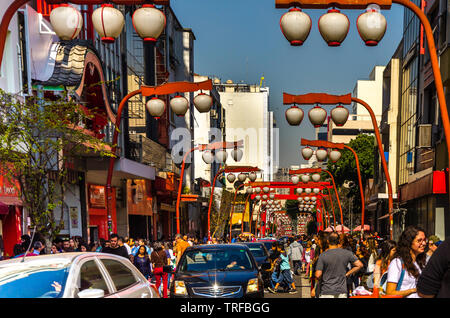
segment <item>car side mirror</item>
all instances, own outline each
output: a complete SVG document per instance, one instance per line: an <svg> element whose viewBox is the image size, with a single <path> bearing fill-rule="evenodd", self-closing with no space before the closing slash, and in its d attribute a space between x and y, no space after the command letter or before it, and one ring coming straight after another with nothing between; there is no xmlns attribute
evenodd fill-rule
<svg viewBox="0 0 450 318"><path fill-rule="evenodd" d="M262 263L260 268L262 269L260 270L269 270L271 268L271 264L266 262L267 263Z"/></svg>
<svg viewBox="0 0 450 318"><path fill-rule="evenodd" d="M77 294L78 297L81 298L103 298L105 293L104 294L104 290L100 289L85 289Z"/></svg>

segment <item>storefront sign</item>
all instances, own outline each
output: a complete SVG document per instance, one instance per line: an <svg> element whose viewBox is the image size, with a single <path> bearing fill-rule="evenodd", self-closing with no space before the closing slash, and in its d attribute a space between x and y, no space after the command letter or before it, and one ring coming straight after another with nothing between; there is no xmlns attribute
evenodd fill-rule
<svg viewBox="0 0 450 318"><path fill-rule="evenodd" d="M89 206L92 208L102 209L106 208L105 191L105 186L97 185L89 185Z"/></svg>

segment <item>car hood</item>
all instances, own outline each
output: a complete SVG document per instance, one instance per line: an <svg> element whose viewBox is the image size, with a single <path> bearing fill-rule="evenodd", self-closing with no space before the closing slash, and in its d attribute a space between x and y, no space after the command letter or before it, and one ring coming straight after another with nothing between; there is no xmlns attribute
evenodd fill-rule
<svg viewBox="0 0 450 318"><path fill-rule="evenodd" d="M182 280L191 287L198 287L218 285L219 286L229 286L247 284L248 280L255 278L259 275L257 271L210 271L212 272L200 273L178 273L175 278L175 280Z"/></svg>

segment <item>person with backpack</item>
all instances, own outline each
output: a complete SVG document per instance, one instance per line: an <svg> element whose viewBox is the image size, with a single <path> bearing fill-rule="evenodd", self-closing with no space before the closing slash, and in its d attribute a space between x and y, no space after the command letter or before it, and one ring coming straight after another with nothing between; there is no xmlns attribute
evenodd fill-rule
<svg viewBox="0 0 450 318"><path fill-rule="evenodd" d="M426 265L427 256L425 252L425 248L427 243L425 232L423 229L415 226L409 226L404 230L399 239L394 257L394 259L389 263L387 281L386 294L400 296L408 298L419 298L416 288L418 278Z"/></svg>
<svg viewBox="0 0 450 318"><path fill-rule="evenodd" d="M289 289L287 291L292 294L297 293L297 292L293 278L291 274L291 270L289 260L289 258L284 247L282 247L280 253L279 260L278 258L279 268L279 277L273 289L270 287L268 287L268 290L273 293L277 293L277 290L280 285L280 284L284 282L286 286L288 286Z"/></svg>

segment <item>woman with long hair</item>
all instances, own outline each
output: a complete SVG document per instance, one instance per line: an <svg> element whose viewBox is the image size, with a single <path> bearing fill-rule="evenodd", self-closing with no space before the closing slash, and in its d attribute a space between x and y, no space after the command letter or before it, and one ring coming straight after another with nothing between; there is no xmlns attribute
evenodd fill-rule
<svg viewBox="0 0 450 318"><path fill-rule="evenodd" d="M153 246L153 251L151 254L150 258L153 268L153 274L155 278L156 282L156 287L158 291L162 280L163 290L163 298L167 298L168 273L163 270L164 266L170 265L170 260L167 256L162 244L159 242L155 242Z"/></svg>
<svg viewBox="0 0 450 318"><path fill-rule="evenodd" d="M316 268L317 261L321 253L325 252L328 248L328 233L321 231L320 231L317 236L318 238L317 245L314 251L314 257L311 261L310 267L311 291L311 297L313 298L317 298L320 294L320 287L321 281L316 279L314 274L316 270L315 268Z"/></svg>
<svg viewBox="0 0 450 318"><path fill-rule="evenodd" d="M133 263L135 266L145 277L147 280L150 276L151 270L151 266L150 259L145 246L141 245L133 259Z"/></svg>
<svg viewBox="0 0 450 318"><path fill-rule="evenodd" d="M382 243L380 247L381 247L381 252L377 259L375 263L373 274L373 285L377 288L381 288L386 289L383 286L387 277L387 270L390 263L394 257L396 251L397 243L392 240L387 240ZM383 274L384 276L383 281L382 281Z"/></svg>
<svg viewBox="0 0 450 318"><path fill-rule="evenodd" d="M409 298L419 298L416 289L417 280L421 272L424 268L426 264L426 257L425 248L427 243L426 238L425 231L419 227L413 226L409 226L404 230L399 239L394 257L388 268L388 274L386 292L387 295L396 295Z"/></svg>

